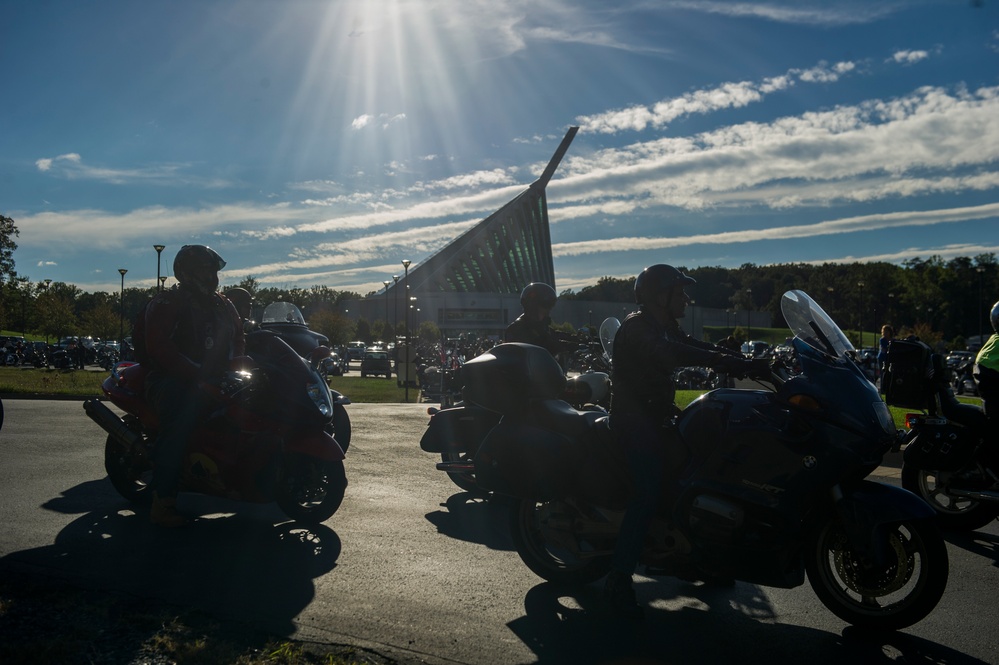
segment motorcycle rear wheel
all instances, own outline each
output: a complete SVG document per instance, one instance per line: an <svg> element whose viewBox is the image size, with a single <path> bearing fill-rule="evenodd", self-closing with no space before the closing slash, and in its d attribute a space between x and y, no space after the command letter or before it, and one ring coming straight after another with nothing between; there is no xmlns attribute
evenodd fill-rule
<svg viewBox="0 0 999 665"><path fill-rule="evenodd" d="M545 535L544 516L549 510L567 512L571 522L575 519L577 509L563 502L542 503L531 500L518 499L512 502L510 517L511 536L518 554L530 570L542 578L553 583L588 584L605 576L611 569L611 556L579 556L580 540L572 531L568 532L575 544L572 549L550 542Z"/></svg>
<svg viewBox="0 0 999 665"><path fill-rule="evenodd" d="M851 547L842 523L833 519L821 528L806 549L805 565L811 587L824 605L838 617L851 624L862 628L878 630L898 630L913 625L929 614L939 601L945 589L949 572L948 558L945 544L934 522L928 519L906 521L883 527L888 561L882 568L874 569L862 555Z"/></svg>
<svg viewBox="0 0 999 665"><path fill-rule="evenodd" d="M937 524L944 530L967 531L979 529L994 520L999 514L999 506L949 494L943 479L944 473L935 470L921 469L909 464L902 464L901 482L903 487L921 498L933 508L937 516ZM964 472L966 476L978 476L986 487L990 484L981 468L977 467L974 471ZM949 477L956 473L948 473Z"/></svg>
<svg viewBox="0 0 999 665"><path fill-rule="evenodd" d="M276 498L277 503L284 513L297 522L307 525L317 525L329 519L339 508L344 497L347 484L343 461L330 461L299 455L287 459L280 481Z"/></svg>

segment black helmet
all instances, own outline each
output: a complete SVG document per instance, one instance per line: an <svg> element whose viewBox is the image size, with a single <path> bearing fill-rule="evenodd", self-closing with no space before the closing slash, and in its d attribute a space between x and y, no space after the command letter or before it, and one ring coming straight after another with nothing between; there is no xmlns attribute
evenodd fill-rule
<svg viewBox="0 0 999 665"><path fill-rule="evenodd" d="M993 306L990 313L990 319L993 330L997 333L999 333L999 302L996 302Z"/></svg>
<svg viewBox="0 0 999 665"><path fill-rule="evenodd" d="M185 245L178 251L173 264L174 276L181 285L204 295L210 295L216 293L218 286L218 278L217 273L227 264L220 255L209 247L202 245Z"/></svg>
<svg viewBox="0 0 999 665"><path fill-rule="evenodd" d="M225 291L224 295L232 302L240 316L244 318L249 318L252 308L252 297L249 291L241 287L234 287Z"/></svg>
<svg viewBox="0 0 999 665"><path fill-rule="evenodd" d="M670 290L677 286L685 286L696 283L694 279L684 274L674 267L666 264L657 264L646 268L637 277L635 283L635 295L636 303L640 305L652 302L657 295L665 291Z"/></svg>
<svg viewBox="0 0 999 665"><path fill-rule="evenodd" d="M554 288L544 283L531 283L522 290L520 301L525 311L543 308L544 309L550 309L554 307L557 299L557 295Z"/></svg>

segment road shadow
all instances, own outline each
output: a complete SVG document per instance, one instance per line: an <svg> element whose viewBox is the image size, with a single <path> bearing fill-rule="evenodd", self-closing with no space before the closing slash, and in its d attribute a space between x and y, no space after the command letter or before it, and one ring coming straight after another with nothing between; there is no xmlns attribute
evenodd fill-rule
<svg viewBox="0 0 999 665"><path fill-rule="evenodd" d="M481 544L491 549L501 551L512 551L514 547L508 529L509 502L502 497L478 492L459 492L449 497L445 503L440 504L442 509L426 514L426 519L435 526L440 534L463 541Z"/></svg>
<svg viewBox="0 0 999 665"><path fill-rule="evenodd" d="M993 566L999 567L999 536L975 531L966 532L944 532L944 537L946 541L971 553L991 560Z"/></svg>
<svg viewBox="0 0 999 665"><path fill-rule="evenodd" d="M601 596L599 584L570 589L546 582L532 588L525 597L525 615L507 624L511 631L536 654L539 665L597 663L714 665L718 663L776 663L805 662L811 665L926 663L954 665L985 665L982 661L925 639L898 632L876 634L848 627L841 635L811 628L776 623L772 607L759 587L739 582L734 588L719 588L678 581L657 581L635 584L640 601L645 608L645 619L637 624L625 622L610 613Z"/></svg>
<svg viewBox="0 0 999 665"><path fill-rule="evenodd" d="M79 516L59 532L51 545L11 553L0 559L0 569L40 573L65 580L85 588L119 592L192 607L222 618L247 622L275 634L290 635L296 630L293 621L315 597L314 579L334 569L342 548L339 536L327 526L306 528L287 521L276 507L231 502L182 493L177 504L184 512L198 516L190 525L175 530L151 526L146 508L133 506L117 496L107 479L81 483L42 505L47 509Z"/></svg>

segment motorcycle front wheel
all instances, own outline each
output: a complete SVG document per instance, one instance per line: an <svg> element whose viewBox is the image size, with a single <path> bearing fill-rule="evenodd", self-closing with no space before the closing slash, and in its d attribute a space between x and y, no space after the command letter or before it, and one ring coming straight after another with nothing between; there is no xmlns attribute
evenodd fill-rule
<svg viewBox="0 0 999 665"><path fill-rule="evenodd" d="M587 584L604 577L610 570L611 556L586 553L587 545L574 531L573 526L577 521L578 509L565 502L537 502L533 500L518 499L512 502L510 517L511 536L518 554L530 570L545 580L556 583Z"/></svg>
<svg viewBox="0 0 999 665"><path fill-rule="evenodd" d="M903 488L917 495L930 505L936 513L938 525L944 530L967 531L979 529L994 520L999 514L999 509L996 505L950 494L947 487L953 481L959 479L970 486L979 485L983 488L988 488L992 482L981 467L974 465L957 472L943 472L918 468L911 464L902 464L901 481Z"/></svg>
<svg viewBox="0 0 999 665"><path fill-rule="evenodd" d="M329 519L339 508L344 497L347 484L343 461L328 461L302 455L295 455L286 460L275 501L283 512L295 521L307 525L317 525Z"/></svg>
<svg viewBox="0 0 999 665"><path fill-rule="evenodd" d="M946 546L936 526L930 519L905 521L880 527L885 560L878 566L852 547L841 522L833 519L820 529L806 551L805 565L811 587L824 605L838 617L851 624L862 628L878 630L898 630L913 625L929 614L941 598L947 583L949 568Z"/></svg>

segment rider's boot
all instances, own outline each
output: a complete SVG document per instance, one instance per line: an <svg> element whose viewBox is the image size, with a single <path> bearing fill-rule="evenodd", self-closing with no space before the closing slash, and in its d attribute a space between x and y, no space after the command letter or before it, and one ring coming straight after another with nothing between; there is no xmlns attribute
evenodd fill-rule
<svg viewBox="0 0 999 665"><path fill-rule="evenodd" d="M189 522L188 518L177 511L176 506L176 497L170 496L160 497L154 490L150 513L150 521L155 525L170 528L174 528L184 526Z"/></svg>
<svg viewBox="0 0 999 665"><path fill-rule="evenodd" d="M612 570L606 578L603 591L604 597L611 606L615 613L621 617L630 621L641 621L644 616L643 608L638 605L635 592L632 583L632 576L623 572Z"/></svg>

